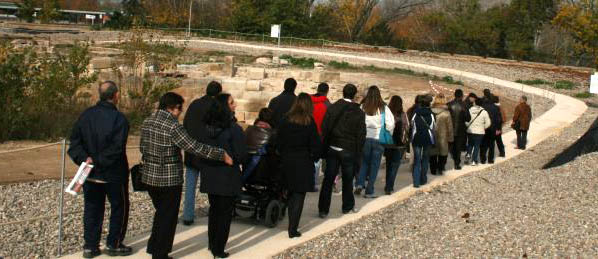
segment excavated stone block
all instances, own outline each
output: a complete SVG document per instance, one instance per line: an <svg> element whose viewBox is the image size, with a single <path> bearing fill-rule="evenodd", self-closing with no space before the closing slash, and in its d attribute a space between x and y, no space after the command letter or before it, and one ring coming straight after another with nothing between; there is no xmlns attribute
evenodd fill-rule
<svg viewBox="0 0 598 259"><path fill-rule="evenodd" d="M249 91L258 92L262 90L261 85L262 81L260 80L249 80L246 82L245 91Z"/></svg>
<svg viewBox="0 0 598 259"><path fill-rule="evenodd" d="M331 82L340 81L340 73L338 72L320 72L318 76L318 81L321 82Z"/></svg>
<svg viewBox="0 0 598 259"><path fill-rule="evenodd" d="M260 80L265 78L266 76L265 69L261 68L250 68L249 70L248 68L247 78L251 80Z"/></svg>

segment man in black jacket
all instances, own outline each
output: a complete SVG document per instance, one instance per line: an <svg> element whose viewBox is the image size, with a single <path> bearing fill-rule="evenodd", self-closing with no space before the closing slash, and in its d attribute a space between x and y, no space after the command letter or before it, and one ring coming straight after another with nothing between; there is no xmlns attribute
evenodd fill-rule
<svg viewBox="0 0 598 259"><path fill-rule="evenodd" d="M128 175L129 171L126 153L126 146L129 128L129 123L123 114L116 109L119 99L119 90L114 82L106 81L101 84L99 88L100 102L84 111L74 126L70 139L69 155L77 166L84 162L95 165L83 186L84 196L84 258L92 258L101 254L99 247L105 208L105 201L107 196L111 207L109 232L106 243L106 253L112 256L124 256L132 254L132 249L122 243L125 237L128 221L129 211Z"/></svg>
<svg viewBox="0 0 598 259"><path fill-rule="evenodd" d="M470 116L465 104L463 100L463 91L460 89L456 89L454 95L455 99L447 104L450 112L453 124L454 141L450 145L450 149L453 161L454 161L454 167L457 171L461 169L461 153L465 148L465 144L467 137L466 127L465 122L470 120L467 118Z"/></svg>
<svg viewBox="0 0 598 259"><path fill-rule="evenodd" d="M206 127L203 118L210 107L216 102L214 98L223 91L221 84L215 81L211 81L206 88L206 95L193 101L190 105L185 115L183 122L183 126L190 136L197 141L200 141L207 136ZM194 221L196 185L199 174L199 170L192 164L195 157L192 153L185 152L185 164L186 168L185 181L186 188L184 200L183 221L183 225L191 225Z"/></svg>
<svg viewBox="0 0 598 259"><path fill-rule="evenodd" d="M319 198L319 217L324 218L328 215L331 201L332 189L333 184L340 167L342 174L342 212L345 213L355 212L355 201L353 191L353 181L357 165L356 161L360 160L366 136L365 114L360 108L359 104L353 102L358 89L352 84L347 84L343 90L343 99L339 100L330 106L327 111L322 124L322 132L324 140L327 146L323 147L327 151L326 158L326 168Z"/></svg>
<svg viewBox="0 0 598 259"><path fill-rule="evenodd" d="M495 146L498 132L501 128L502 122L502 116L498 107L494 104L493 99L493 95L490 94L489 97L484 97L484 103L483 107L488 113L491 120L491 125L485 132L480 148L480 162L483 164L487 163L493 164L495 157Z"/></svg>
<svg viewBox="0 0 598 259"><path fill-rule="evenodd" d="M295 91L297 84L296 80L292 78L287 78L284 83L284 91L279 95L271 100L268 106L274 113L272 123L272 127L277 128L280 122L285 115L290 109L294 102L296 98Z"/></svg>

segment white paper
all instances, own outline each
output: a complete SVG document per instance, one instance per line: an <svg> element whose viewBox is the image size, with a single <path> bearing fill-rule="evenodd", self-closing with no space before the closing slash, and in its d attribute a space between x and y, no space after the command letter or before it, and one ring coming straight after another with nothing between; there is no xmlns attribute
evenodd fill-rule
<svg viewBox="0 0 598 259"><path fill-rule="evenodd" d="M76 174L73 178L72 180L65 190L65 192L66 192L75 196L79 194L81 192L82 188L83 185L91 171L93 167L93 165L83 162L80 166Z"/></svg>
<svg viewBox="0 0 598 259"><path fill-rule="evenodd" d="M594 94L598 94L598 72L595 73L595 74L591 76L590 88L589 92Z"/></svg>
<svg viewBox="0 0 598 259"><path fill-rule="evenodd" d="M271 37L274 38L278 38L280 35L280 25L272 25L271 28Z"/></svg>

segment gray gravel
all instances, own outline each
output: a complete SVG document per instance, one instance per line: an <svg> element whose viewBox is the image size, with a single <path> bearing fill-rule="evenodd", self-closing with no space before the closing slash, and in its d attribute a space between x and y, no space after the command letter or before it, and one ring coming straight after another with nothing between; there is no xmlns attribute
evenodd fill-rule
<svg viewBox="0 0 598 259"><path fill-rule="evenodd" d="M539 168L584 133L593 121L598 110L592 108L559 136L551 137L522 155L494 167L462 177L450 183L440 186L429 192L420 192L407 200L393 205L304 244L286 251L274 258L365 258L370 257L391 258L436 257L444 258L467 257L568 257L595 258L598 254L598 174L595 167L598 162L598 153L587 154L561 167L545 170Z"/></svg>
<svg viewBox="0 0 598 259"><path fill-rule="evenodd" d="M60 181L52 180L6 185L0 185L0 258L3 256L11 258L45 258L57 255L58 241L58 207ZM82 195L75 197L65 193L63 242L62 249L64 255L81 250L83 243L83 228L82 223L83 199ZM131 192L130 199L131 203L130 216L127 235L133 236L149 232L152 224L154 208L147 193ZM196 200L196 217L201 217L207 215L208 202L206 196L198 193ZM107 234L109 213L109 203L107 203L103 231L102 244Z"/></svg>

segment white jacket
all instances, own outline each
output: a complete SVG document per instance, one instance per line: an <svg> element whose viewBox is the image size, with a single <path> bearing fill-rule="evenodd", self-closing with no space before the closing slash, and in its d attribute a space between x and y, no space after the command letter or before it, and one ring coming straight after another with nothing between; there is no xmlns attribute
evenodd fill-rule
<svg viewBox="0 0 598 259"><path fill-rule="evenodd" d="M374 139L379 140L380 131L382 127L382 119L380 111L374 116L365 115L366 131L367 131L366 138ZM394 116L389 108L385 104L385 128L392 134L394 130L395 124Z"/></svg>
<svg viewBox="0 0 598 259"><path fill-rule="evenodd" d="M481 135L485 134L485 130L491 126L491 120L487 111L485 111L481 106L473 105L469 110L471 118L470 122L466 122L467 129L467 133L474 134L481 134Z"/></svg>

